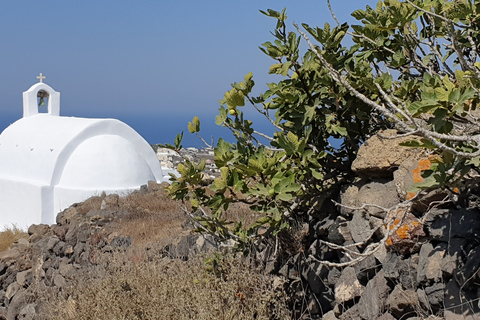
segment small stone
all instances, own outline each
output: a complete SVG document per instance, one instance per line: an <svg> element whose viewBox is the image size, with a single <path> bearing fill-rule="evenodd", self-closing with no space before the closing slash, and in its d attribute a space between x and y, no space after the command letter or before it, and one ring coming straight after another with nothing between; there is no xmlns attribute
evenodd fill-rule
<svg viewBox="0 0 480 320"><path fill-rule="evenodd" d="M428 302L431 308L436 310L442 307L443 305L444 298L445 294L444 289L445 291L445 284L443 283L436 283L431 286L424 289L426 295L428 300Z"/></svg>
<svg viewBox="0 0 480 320"><path fill-rule="evenodd" d="M343 303L354 299L362 295L364 288L359 282L356 275L354 267L348 267L343 270L341 275L336 284L334 292L335 298L336 303Z"/></svg>
<svg viewBox="0 0 480 320"><path fill-rule="evenodd" d="M446 251L439 248L434 249L431 243L426 243L421 246L419 257L419 262L417 272L417 281L420 283L424 283L432 281L435 282L440 282L442 279L441 263Z"/></svg>
<svg viewBox="0 0 480 320"><path fill-rule="evenodd" d="M7 261L17 259L21 254L19 250L10 248L2 252L0 252L0 261Z"/></svg>
<svg viewBox="0 0 480 320"><path fill-rule="evenodd" d="M118 208L119 204L119 195L117 194L110 194L103 199L101 205L101 210L115 209Z"/></svg>
<svg viewBox="0 0 480 320"><path fill-rule="evenodd" d="M397 317L401 317L404 315L414 311L419 304L418 296L416 292L412 290L404 290L401 285L396 285L394 289L389 296L387 302L390 307L390 311Z"/></svg>
<svg viewBox="0 0 480 320"><path fill-rule="evenodd" d="M31 283L33 276L32 269L27 269L29 270L22 271L17 273L16 275L16 279L17 283L21 286L24 286Z"/></svg>
<svg viewBox="0 0 480 320"><path fill-rule="evenodd" d="M125 236L120 236L113 238L113 239L110 244L113 248L127 248L131 246L133 241L131 237ZM196 245L196 242L195 243Z"/></svg>
<svg viewBox="0 0 480 320"><path fill-rule="evenodd" d="M9 300L18 292L21 287L17 282L12 282L7 288L5 295L5 297Z"/></svg>
<svg viewBox="0 0 480 320"><path fill-rule="evenodd" d="M65 255L72 254L74 252L73 248L70 244L69 246L67 246L64 253L67 254Z"/></svg>
<svg viewBox="0 0 480 320"><path fill-rule="evenodd" d="M375 319L382 314L385 309L386 302L390 289L385 278L384 270L380 270L373 279L368 282L362 295L357 305L358 307L360 316L364 319Z"/></svg>
<svg viewBox="0 0 480 320"><path fill-rule="evenodd" d="M65 262L61 262L59 268L59 272L63 277L68 278L74 268L72 264L69 264Z"/></svg>
<svg viewBox="0 0 480 320"><path fill-rule="evenodd" d="M29 303L20 310L19 315L19 319L26 320L34 320L36 315L37 315L36 306L37 305L33 303Z"/></svg>
<svg viewBox="0 0 480 320"><path fill-rule="evenodd" d="M63 288L66 284L66 280L65 279L61 274L58 273L54 275L53 281L55 286L59 288Z"/></svg>
<svg viewBox="0 0 480 320"><path fill-rule="evenodd" d="M351 232L353 238L355 242L363 242L370 238L374 234L374 230L370 228L370 222L366 219L364 215L360 210L354 213L352 220L348 222L348 226Z"/></svg>
<svg viewBox="0 0 480 320"><path fill-rule="evenodd" d="M56 218L56 221L57 225L64 225L70 223L73 218L74 217L79 214L76 208L77 207L71 206L58 214Z"/></svg>
<svg viewBox="0 0 480 320"><path fill-rule="evenodd" d="M30 235L37 234L41 236L43 236L50 232L50 226L46 224L37 224L39 225L33 224L28 229L28 234Z"/></svg>
<svg viewBox="0 0 480 320"><path fill-rule="evenodd" d="M48 239L47 243L44 250L49 251L53 249L58 242L60 242L60 239L58 237L54 236L53 236L49 238Z"/></svg>
<svg viewBox="0 0 480 320"><path fill-rule="evenodd" d="M381 316L376 319L377 320L396 320L396 318L392 316L389 312L387 312L385 313Z"/></svg>
<svg viewBox="0 0 480 320"><path fill-rule="evenodd" d="M334 311L332 310L328 312L323 315L322 320L338 320L338 319L335 315Z"/></svg>
<svg viewBox="0 0 480 320"><path fill-rule="evenodd" d="M60 256L64 254L65 250L66 243L62 241L59 241L53 248L52 250L53 252L56 256Z"/></svg>

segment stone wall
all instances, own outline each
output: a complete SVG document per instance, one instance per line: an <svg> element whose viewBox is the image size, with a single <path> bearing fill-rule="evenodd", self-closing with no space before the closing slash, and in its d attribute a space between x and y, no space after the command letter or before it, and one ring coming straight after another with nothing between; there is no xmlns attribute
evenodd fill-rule
<svg viewBox="0 0 480 320"><path fill-rule="evenodd" d="M401 147L397 144L401 139L384 139L374 136L362 146L352 168L359 176L353 184L344 186L338 198L332 199L339 203L336 207L326 206L308 222L309 232L304 251L290 258L287 263L278 268L280 273L289 279L289 289L295 304L294 309L298 310L297 318L306 319L447 319L480 319L480 274L480 213L477 207L460 208L447 201L440 201L450 195L445 191L434 191L420 197L407 191L414 182L422 181L421 171L429 168L429 159L424 150ZM383 136L395 135L394 131L386 131Z"/></svg>

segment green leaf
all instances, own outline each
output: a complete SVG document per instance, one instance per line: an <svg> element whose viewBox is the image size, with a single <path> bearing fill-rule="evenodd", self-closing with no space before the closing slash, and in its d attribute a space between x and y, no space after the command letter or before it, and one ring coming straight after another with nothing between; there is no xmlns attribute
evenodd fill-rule
<svg viewBox="0 0 480 320"><path fill-rule="evenodd" d="M318 180L323 180L323 174L312 168L311 171L313 177Z"/></svg>
<svg viewBox="0 0 480 320"><path fill-rule="evenodd" d="M233 88L233 89L225 93L225 102L229 108L235 108L239 106L244 106L245 102L245 98L242 92L237 90L238 89Z"/></svg>
<svg viewBox="0 0 480 320"><path fill-rule="evenodd" d="M215 119L215 123L218 125L223 125L228 116L228 112L227 109L222 106L219 109L219 115L217 115Z"/></svg>
<svg viewBox="0 0 480 320"><path fill-rule="evenodd" d="M176 150L180 150L182 148L181 144L183 137L183 130L181 133L177 134L174 140L174 145Z"/></svg>

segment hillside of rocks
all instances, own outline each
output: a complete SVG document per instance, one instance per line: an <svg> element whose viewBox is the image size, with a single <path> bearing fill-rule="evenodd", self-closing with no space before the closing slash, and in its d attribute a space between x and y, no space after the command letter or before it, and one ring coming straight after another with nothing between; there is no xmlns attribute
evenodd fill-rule
<svg viewBox="0 0 480 320"><path fill-rule="evenodd" d="M385 139L375 135L362 146L352 168L356 175L355 182L346 185L323 204L323 208L294 230L301 235L301 246L286 257L275 256L268 246L257 252L253 258L263 266L263 271L284 278L284 289L288 292L292 319L473 319L480 319L480 246L480 219L476 185L472 186L472 192L466 195L454 194L447 190L433 191L420 195L409 192L412 183L421 181L421 171L429 168L429 155L423 150L398 146L402 139ZM0 319L42 319L42 295L63 295L70 281L86 270L99 278L105 272L104 263L114 254L129 254L146 261L161 257L171 259L185 259L198 252L205 252L220 247L211 237L192 233L191 226L178 207L161 208L161 204L168 202L161 186L151 182L139 191L125 198L103 195L73 206L59 214L55 226L33 225L28 230L29 238L18 241L0 255ZM156 230L166 230L161 234L145 231L145 221ZM156 220L159 212L172 212L166 219ZM157 207L142 208L142 204L150 203L157 198ZM465 206L459 205L458 197L464 197ZM388 131L381 135L392 135L396 132ZM143 222L143 229L138 227Z"/></svg>

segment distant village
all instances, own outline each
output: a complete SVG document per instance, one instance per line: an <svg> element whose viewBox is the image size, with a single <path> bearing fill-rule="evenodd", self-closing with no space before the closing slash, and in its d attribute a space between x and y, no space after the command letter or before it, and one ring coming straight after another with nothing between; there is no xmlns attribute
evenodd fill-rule
<svg viewBox="0 0 480 320"><path fill-rule="evenodd" d="M206 160L206 166L204 171L205 177L203 178L214 178L220 175L219 171L216 167L214 161L214 151L206 149L198 149L193 147L185 148L180 151L181 155L171 149L153 146L154 150L156 149L157 158L159 159L162 169L164 175L171 173L176 174L178 177L178 172L176 171L178 164L184 162L186 157L187 157L194 162L197 163L203 158L207 159Z"/></svg>

